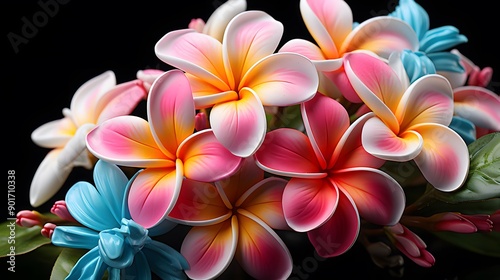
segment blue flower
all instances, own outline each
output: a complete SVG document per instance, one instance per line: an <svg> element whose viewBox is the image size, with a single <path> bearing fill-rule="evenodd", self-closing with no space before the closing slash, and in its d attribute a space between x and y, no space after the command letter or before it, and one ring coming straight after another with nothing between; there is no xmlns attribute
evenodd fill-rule
<svg viewBox="0 0 500 280"><path fill-rule="evenodd" d="M94 180L96 187L87 182L78 182L69 189L65 199L70 214L85 227L75 226L57 226L54 231L51 240L54 245L73 248L90 249L87 253L79 259L66 279L101 279L108 269L108 279L119 279L123 276L138 279L151 279L153 273L163 279L186 279L184 271L189 268L187 261L180 253L163 243L153 240L150 236L163 233L171 229L175 224L170 222L166 222L155 228L147 229L132 220L127 206L127 195L129 186L137 174L129 181L125 174L115 165L99 160L95 166L94 173Z"/></svg>

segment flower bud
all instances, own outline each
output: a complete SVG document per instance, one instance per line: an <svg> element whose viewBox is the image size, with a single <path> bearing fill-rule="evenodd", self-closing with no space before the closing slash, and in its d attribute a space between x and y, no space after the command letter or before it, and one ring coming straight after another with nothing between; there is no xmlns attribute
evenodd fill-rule
<svg viewBox="0 0 500 280"><path fill-rule="evenodd" d="M191 29L192 29L200 33L202 33L204 28L205 24L204 20L203 20L199 18L193 18L188 25L188 28Z"/></svg>
<svg viewBox="0 0 500 280"><path fill-rule="evenodd" d="M499 232L500 232L500 210L498 210L493 213L493 214L490 215L490 219L492 222L492 231Z"/></svg>
<svg viewBox="0 0 500 280"><path fill-rule="evenodd" d="M434 265L435 259L431 253L426 250L426 244L421 238L406 227L399 223L393 226L386 226L385 229L386 233L397 249L417 264L423 267L430 267Z"/></svg>
<svg viewBox="0 0 500 280"><path fill-rule="evenodd" d="M203 112L199 112L201 113L197 113L195 117L195 127L196 131L199 131L210 128L209 121L207 115Z"/></svg>
<svg viewBox="0 0 500 280"><path fill-rule="evenodd" d="M56 225L52 223L46 223L41 230L41 232L42 236L43 236L50 239L51 238L55 228L56 228Z"/></svg>
<svg viewBox="0 0 500 280"><path fill-rule="evenodd" d="M33 210L34 211L26 210L22 210L17 213L16 220L16 224L22 227L26 227L41 226L48 220L45 216L38 212Z"/></svg>
<svg viewBox="0 0 500 280"><path fill-rule="evenodd" d="M64 200L60 200L55 202L50 211L62 219L67 221L76 222L76 221L69 212L67 208L66 202Z"/></svg>

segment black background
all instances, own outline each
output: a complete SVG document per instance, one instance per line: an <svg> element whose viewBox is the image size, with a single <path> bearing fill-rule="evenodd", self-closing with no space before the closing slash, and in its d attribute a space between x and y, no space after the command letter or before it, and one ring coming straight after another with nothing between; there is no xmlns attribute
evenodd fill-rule
<svg viewBox="0 0 500 280"><path fill-rule="evenodd" d="M30 133L43 123L62 118L62 109L68 107L75 91L86 81L108 70L115 71L118 83L135 79L136 72L141 69L152 68L167 70L171 68L155 57L153 48L156 42L169 31L186 27L192 18L208 19L213 10L223 2L218 0L202 1L82 1L74 0L58 5L58 10L49 15L40 16L44 11L37 1L10 1L2 3L2 76L3 137L4 168L16 171L16 210L31 209L28 198L29 185L37 167L49 150L37 146L31 141ZM454 25L470 40L466 43L455 47L481 67L492 66L494 70L500 69L500 63L498 58L499 14L493 6L493 1L477 1L461 4L457 1L427 1L416 1L429 12L431 28L447 25ZM375 279L398 279L373 265L363 248L355 247L344 255L334 259L320 260L314 258L313 249L303 235L285 236L285 240L293 254L295 265L306 265L310 271L308 279L352 278ZM403 279L463 279L490 267L497 261L444 245L430 243L429 249L437 259L436 266L428 269L420 268L407 259ZM298 1L270 0L248 0L248 10L257 9L265 11L283 23L285 27L282 43L294 38L311 39L300 17ZM386 14L393 9L397 1L352 0L347 2L352 8L355 21L361 21L373 16ZM90 171L76 167L58 195L37 210L48 211L53 202L63 198L65 190L79 180L91 180ZM9 40L8 33L23 36L22 30L26 20L32 23L38 22L38 26L23 43L15 47ZM500 75L495 71L490 87L497 93L500 89ZM179 237L172 235L172 247L178 248ZM224 275L230 280L241 276L232 275L232 268Z"/></svg>

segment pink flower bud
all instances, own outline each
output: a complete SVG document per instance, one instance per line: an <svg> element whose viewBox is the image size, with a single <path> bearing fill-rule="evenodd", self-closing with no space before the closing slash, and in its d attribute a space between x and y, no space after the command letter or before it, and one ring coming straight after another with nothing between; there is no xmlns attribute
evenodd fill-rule
<svg viewBox="0 0 500 280"><path fill-rule="evenodd" d="M42 236L43 236L50 239L53 233L55 228L56 228L56 225L52 223L46 223L41 230L41 232Z"/></svg>
<svg viewBox="0 0 500 280"><path fill-rule="evenodd" d="M490 219L492 222L492 231L499 232L500 232L500 210L498 210L493 213L493 214L490 215Z"/></svg>
<svg viewBox="0 0 500 280"><path fill-rule="evenodd" d="M188 25L188 28L193 29L198 32L201 33L202 33L205 25L205 23L202 19L198 18L194 18L196 19L192 19Z"/></svg>
<svg viewBox="0 0 500 280"><path fill-rule="evenodd" d="M45 216L38 212L33 210L34 211L26 210L22 210L17 213L16 220L16 224L22 227L42 226L43 224L47 219Z"/></svg>
<svg viewBox="0 0 500 280"><path fill-rule="evenodd" d="M199 113L195 115L195 127L196 131L199 131L210 128L209 122L208 118L206 114L202 112Z"/></svg>
<svg viewBox="0 0 500 280"><path fill-rule="evenodd" d="M435 259L432 254L426 250L426 244L421 238L406 227L399 223L393 226L389 226L385 227L386 232L396 248L413 261L417 264L423 267L430 267L434 265Z"/></svg>
<svg viewBox="0 0 500 280"><path fill-rule="evenodd" d="M450 231L460 233L473 233L478 231L477 227L470 221L464 217L460 213L450 212L443 213L439 213L434 215L429 218L429 222L433 223L432 230L437 231Z"/></svg>
<svg viewBox="0 0 500 280"><path fill-rule="evenodd" d="M50 211L62 219L67 221L76 222L76 220L72 217L67 208L66 202L64 200L60 200L55 202Z"/></svg>

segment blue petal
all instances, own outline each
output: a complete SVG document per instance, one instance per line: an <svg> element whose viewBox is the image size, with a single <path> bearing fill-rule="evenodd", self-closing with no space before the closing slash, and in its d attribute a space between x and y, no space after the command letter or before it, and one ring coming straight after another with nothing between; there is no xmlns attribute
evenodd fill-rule
<svg viewBox="0 0 500 280"><path fill-rule="evenodd" d="M122 255L124 247L124 237L122 234L118 234L113 230L111 231L104 231L99 233L100 238L99 243L100 250L108 257L112 259L118 258Z"/></svg>
<svg viewBox="0 0 500 280"><path fill-rule="evenodd" d="M420 42L420 48L419 50L424 52L429 53L447 50L459 44L464 43L468 41L467 37L459 33L458 29L452 26L440 26L442 27L435 28L426 32L424 38Z"/></svg>
<svg viewBox="0 0 500 280"><path fill-rule="evenodd" d="M94 186L87 182L78 182L71 187L68 191L65 198L68 209L70 213L77 221L86 226L97 231L114 228L120 226L120 220L116 221L115 217L108 207L108 202L101 195ZM98 171L95 169L94 173Z"/></svg>
<svg viewBox="0 0 500 280"><path fill-rule="evenodd" d="M412 83L419 78L425 75L430 74L436 74L436 69L433 62L429 58L425 53L421 52L412 52L408 50L404 50L406 51L401 52L401 60L411 84Z"/></svg>
<svg viewBox="0 0 500 280"><path fill-rule="evenodd" d="M394 17L401 19L410 25L416 33L418 37L419 41L423 39L425 35L425 33L429 30L430 22L428 14L419 4L412 0L400 0L398 6L394 9L396 10L388 15Z"/></svg>
<svg viewBox="0 0 500 280"><path fill-rule="evenodd" d="M51 241L54 245L64 247L84 249L92 249L98 245L99 236L97 232L90 229L84 227L74 226L57 226L54 230Z"/></svg>
<svg viewBox="0 0 500 280"><path fill-rule="evenodd" d="M178 252L172 248L165 244L158 241L152 240L152 242L145 245L142 251L145 255L149 263L151 270L162 279L186 279L185 270L189 269L189 265L186 259Z"/></svg>
<svg viewBox="0 0 500 280"><path fill-rule="evenodd" d="M96 246L95 248L91 250L81 257L72 269L70 273L66 278L66 280L92 279L96 279L97 280L102 278L107 267L106 264L104 264L99 256L99 252Z"/></svg>
<svg viewBox="0 0 500 280"><path fill-rule="evenodd" d="M148 262L146 258L142 252L138 252L135 256L134 261L132 265L124 269L122 272L123 279L139 279L150 280L152 279L151 270L149 266ZM167 279L165 278L160 278L163 279Z"/></svg>
<svg viewBox="0 0 500 280"><path fill-rule="evenodd" d="M122 210L125 193L128 182L128 178L118 166L99 159L94 168L94 181L97 189L105 201L107 201L107 205L118 224L122 218Z"/></svg>
<svg viewBox="0 0 500 280"><path fill-rule="evenodd" d="M453 116L452 120L449 126L450 128L459 134L467 145L468 145L475 141L476 139L476 132L475 125L470 121L464 118L457 116Z"/></svg>
<svg viewBox="0 0 500 280"><path fill-rule="evenodd" d="M436 71L441 72L447 72L464 73L465 69L460 62L460 57L454 53L448 52L437 52L428 54L427 55L436 67Z"/></svg>

